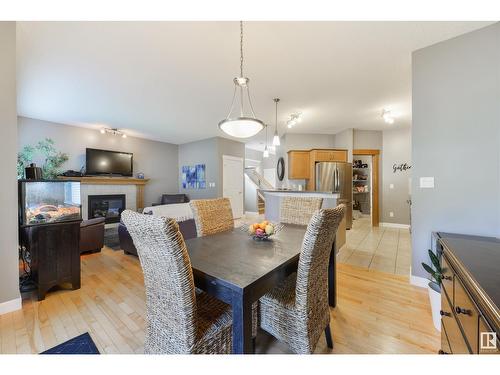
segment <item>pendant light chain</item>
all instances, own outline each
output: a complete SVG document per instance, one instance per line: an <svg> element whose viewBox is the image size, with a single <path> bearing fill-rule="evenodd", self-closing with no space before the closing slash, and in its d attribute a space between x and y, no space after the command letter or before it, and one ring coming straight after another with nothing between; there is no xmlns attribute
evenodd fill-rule
<svg viewBox="0 0 500 375"><path fill-rule="evenodd" d="M277 132L277 119L278 103L279 99L275 99L275 129Z"/></svg>
<svg viewBox="0 0 500 375"><path fill-rule="evenodd" d="M240 77L243 77L243 63L244 59L243 52L243 21L240 21Z"/></svg>
<svg viewBox="0 0 500 375"><path fill-rule="evenodd" d="M246 138L254 136L262 130L266 125L256 117L252 102L248 83L249 79L245 77L243 72L244 58L244 46L243 21L240 21L240 76L233 79L234 86L233 96L228 114L225 119L219 122L218 126L222 131L231 136L238 138ZM236 108L238 102L236 96L239 94L240 107L239 116L231 118L231 115ZM251 112L245 116L245 102L248 97L248 104L247 109Z"/></svg>

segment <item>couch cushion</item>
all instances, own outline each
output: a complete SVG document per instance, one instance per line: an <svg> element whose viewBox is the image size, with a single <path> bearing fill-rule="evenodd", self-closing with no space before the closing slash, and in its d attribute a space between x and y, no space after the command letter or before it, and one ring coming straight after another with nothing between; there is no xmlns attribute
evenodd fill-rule
<svg viewBox="0 0 500 375"><path fill-rule="evenodd" d="M103 217L98 217L100 218L95 218L87 220L83 220L80 225L81 228L86 227L93 225L96 225L105 223L105 218Z"/></svg>
<svg viewBox="0 0 500 375"><path fill-rule="evenodd" d="M179 204L175 204L161 205L149 207L144 208L143 213L146 214L151 214L155 216L159 216L167 218L172 218L179 222L188 220L194 218L193 213L189 204L190 203L183 203Z"/></svg>

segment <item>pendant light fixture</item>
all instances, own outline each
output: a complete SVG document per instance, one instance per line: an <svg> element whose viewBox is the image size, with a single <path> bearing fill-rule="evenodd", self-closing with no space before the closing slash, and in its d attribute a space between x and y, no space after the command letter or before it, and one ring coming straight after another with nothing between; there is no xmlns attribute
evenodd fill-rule
<svg viewBox="0 0 500 375"><path fill-rule="evenodd" d="M235 85L231 107L226 119L220 121L218 125L220 129L229 135L238 138L246 138L254 136L264 128L265 124L260 120L256 118L252 104L249 89L249 78L244 77L243 72L243 22L240 20L240 76L233 79ZM238 117L231 117L234 107L237 91L239 91L240 100L240 112ZM245 115L244 112L245 92L248 101L251 114Z"/></svg>
<svg viewBox="0 0 500 375"><path fill-rule="evenodd" d="M269 156L269 152L267 144L268 135L267 133L268 125L265 125L265 148L263 153L263 157L266 158L270 157Z"/></svg>
<svg viewBox="0 0 500 375"><path fill-rule="evenodd" d="M278 124L277 126L278 107L278 104L280 100L279 98L274 98L275 106L276 109L275 114L275 132L273 138L273 143L272 141L273 146L280 146L280 140L277 128Z"/></svg>

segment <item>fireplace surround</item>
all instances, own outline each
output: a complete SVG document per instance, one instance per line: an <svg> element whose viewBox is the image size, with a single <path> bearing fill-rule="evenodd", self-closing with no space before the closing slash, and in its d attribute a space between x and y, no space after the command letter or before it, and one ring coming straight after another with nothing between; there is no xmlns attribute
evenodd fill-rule
<svg viewBox="0 0 500 375"><path fill-rule="evenodd" d="M110 195L88 195L88 218L90 219L100 217L104 217L106 224L115 223L120 222L121 213L126 209L126 194L114 194Z"/></svg>

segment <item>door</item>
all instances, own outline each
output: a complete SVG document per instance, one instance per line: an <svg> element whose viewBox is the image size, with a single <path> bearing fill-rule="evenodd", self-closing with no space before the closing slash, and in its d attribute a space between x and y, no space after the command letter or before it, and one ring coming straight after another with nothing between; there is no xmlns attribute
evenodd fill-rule
<svg viewBox="0 0 500 375"><path fill-rule="evenodd" d="M244 197L243 193L244 185L244 163L242 158L225 155L223 155L223 197L229 198L230 200L233 212L233 218L240 218L243 216L244 206Z"/></svg>

